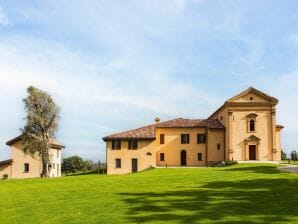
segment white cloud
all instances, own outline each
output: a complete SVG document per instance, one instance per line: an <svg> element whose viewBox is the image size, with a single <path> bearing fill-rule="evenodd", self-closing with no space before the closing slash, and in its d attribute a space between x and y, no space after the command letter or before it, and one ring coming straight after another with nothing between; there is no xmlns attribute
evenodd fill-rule
<svg viewBox="0 0 298 224"><path fill-rule="evenodd" d="M58 133L58 140L69 145L69 151L80 155L80 146L84 146L87 151L89 146L92 153L96 152L92 149L97 145L99 150L105 147L100 139L104 135L115 131L115 127L126 129L122 125L115 125L114 121L127 121L128 127L133 128L134 124L151 123L155 116L175 117L180 116L199 116L198 113L208 113L208 104L216 104L215 100L209 97L204 91L194 87L190 84L173 81L170 76L171 66L159 67L144 63L137 59L133 60L129 57L119 57L104 63L97 63L90 58L84 57L79 53L68 49L55 43L21 37L10 37L8 41L3 39L0 43L0 102L4 102L7 97L18 99L18 111L22 106L21 99L25 97L26 88L30 85L34 85L52 94L62 109L61 132ZM3 141L11 137L11 133L3 132ZM73 139L76 135L78 145L68 143L69 139ZM11 114L4 114L8 120L15 119ZM145 116L141 114L148 114L150 120L140 120ZM197 110L198 103L205 106L201 110ZM187 106L183 106L187 102L191 103ZM16 125L15 130L21 127ZM187 101L184 99L192 99Z"/></svg>

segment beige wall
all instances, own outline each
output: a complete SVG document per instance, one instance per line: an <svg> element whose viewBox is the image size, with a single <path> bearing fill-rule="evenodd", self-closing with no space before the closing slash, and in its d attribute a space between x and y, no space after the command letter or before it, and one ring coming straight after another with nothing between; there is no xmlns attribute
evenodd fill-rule
<svg viewBox="0 0 298 224"><path fill-rule="evenodd" d="M1 166L0 169L0 177L2 177L1 173L3 173L9 171L9 178L29 178L40 177L40 176L42 169L42 163L40 157L36 156L34 157L23 152L22 147L21 141L18 141L11 145L11 159L14 161L7 167L6 167L4 171L1 171ZM61 176L61 150L52 148L50 150L52 168L54 163L55 164L55 168L51 169L50 173L50 177L54 177ZM25 162L29 164L29 172L24 172L24 166Z"/></svg>
<svg viewBox="0 0 298 224"><path fill-rule="evenodd" d="M182 150L186 150L187 166L206 166L206 150L207 144L197 144L197 134L206 134L207 136L206 128L156 128L156 140L138 140L138 150L128 150L128 140L121 140L121 150L112 150L111 140L108 140L106 144L107 156L107 174L124 174L132 172L132 164L131 160L134 158L138 159L138 170L140 171L152 166L152 167L159 166L181 166L181 159L180 154ZM207 138L209 151L209 157L214 161L220 161L224 160L224 129L209 129ZM181 144L181 134L190 134L190 144ZM165 144L160 144L160 134L165 134ZM116 164L115 159L121 159L121 168L115 168ZM165 161L160 161L160 153L164 153L165 157ZM202 161L198 161L198 153L202 153ZM217 144L221 144L221 148L217 151ZM151 156L146 155L149 152Z"/></svg>
<svg viewBox="0 0 298 224"><path fill-rule="evenodd" d="M107 156L107 174L126 174L132 172L132 159L138 159L138 171L140 171L152 166L152 167L156 167L155 159L156 161L155 146L155 141L151 140L138 140L138 149L134 150L128 149L128 140L121 140L121 150L112 150L112 141L108 140L106 144ZM115 158L121 159L121 168L116 168ZM147 153L151 153L151 155L147 155Z"/></svg>
<svg viewBox="0 0 298 224"><path fill-rule="evenodd" d="M21 141L18 141L11 146L13 163L12 164L12 173L11 178L27 178L40 177L41 169L41 162L38 156L35 157L35 158L29 155L24 154L22 150L22 148ZM29 172L27 173L24 172L24 165L25 163L29 163Z"/></svg>
<svg viewBox="0 0 298 224"><path fill-rule="evenodd" d="M272 133L271 114L271 110L253 110L239 111L235 108L233 112L233 132L234 130L232 149L233 149L232 158L235 160L249 160L248 155L248 145L252 144L253 145L257 145L256 158L258 160L262 160L266 161L268 160L272 160L272 138L271 131ZM255 125L256 131L254 132L248 132L248 118L246 117L249 113L253 113L257 114ZM260 138L259 144L256 142L250 142L246 144L245 139L251 136L251 135L255 135L256 137Z"/></svg>
<svg viewBox="0 0 298 224"><path fill-rule="evenodd" d="M202 166L206 165L206 144L197 144L197 134L206 134L206 128L156 128L156 162L157 166L166 166L164 165L173 166L181 166L181 160L180 156L181 150L185 150L187 157L187 166ZM190 134L190 140L189 144L181 144L181 134ZM165 134L165 144L160 144L160 134ZM160 153L165 153L165 161L160 161ZM198 161L198 152L202 153L203 161Z"/></svg>
<svg viewBox="0 0 298 224"><path fill-rule="evenodd" d="M220 161L224 161L225 159L224 155L225 151L225 131L222 129L209 129L208 153L208 161L213 161L217 162ZM220 145L220 149L217 148L218 143Z"/></svg>
<svg viewBox="0 0 298 224"><path fill-rule="evenodd" d="M249 155L248 148L250 144L256 145L257 149L256 156L258 160L268 161L273 160L280 160L281 150L279 133L277 133L275 127L276 123L275 106L271 104L268 100L253 93L248 93L248 94L225 104L225 106L211 117L214 119L217 118L226 128L225 144L226 146L226 158L236 160L249 160ZM248 132L248 120L246 116L251 113L257 114L256 121L256 132ZM254 134L256 137L260 138L260 142L250 142L246 144L245 139ZM250 99L252 96L253 100Z"/></svg>
<svg viewBox="0 0 298 224"><path fill-rule="evenodd" d="M276 128L276 147L277 151L274 155L274 160L279 160L277 161L281 160L281 153L282 149L281 140L281 132L282 128Z"/></svg>
<svg viewBox="0 0 298 224"><path fill-rule="evenodd" d="M12 168L11 164L7 164L5 165L0 165L0 179L4 178L3 177L3 175L7 174L9 179L10 177L11 179L11 166Z"/></svg>

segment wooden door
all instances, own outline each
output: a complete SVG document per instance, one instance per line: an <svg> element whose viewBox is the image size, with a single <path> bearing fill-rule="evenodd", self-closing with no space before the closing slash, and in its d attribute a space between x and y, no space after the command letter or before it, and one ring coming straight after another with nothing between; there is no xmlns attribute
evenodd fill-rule
<svg viewBox="0 0 298 224"><path fill-rule="evenodd" d="M256 160L256 145L249 145L249 160Z"/></svg>
<svg viewBox="0 0 298 224"><path fill-rule="evenodd" d="M185 150L182 150L180 154L181 162L181 166L186 166L187 164L187 155Z"/></svg>
<svg viewBox="0 0 298 224"><path fill-rule="evenodd" d="M134 158L133 160L132 158L132 171L133 173L138 172L138 160Z"/></svg>

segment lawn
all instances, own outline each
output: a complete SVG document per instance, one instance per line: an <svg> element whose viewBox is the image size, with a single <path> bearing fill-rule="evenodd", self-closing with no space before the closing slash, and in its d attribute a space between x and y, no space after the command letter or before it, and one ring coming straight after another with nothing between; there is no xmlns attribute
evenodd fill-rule
<svg viewBox="0 0 298 224"><path fill-rule="evenodd" d="M278 172L275 165L255 164L243 164L225 168L180 168L156 169L135 174L115 176L95 175L74 176L52 179L35 179L0 181L0 223L111 223L115 224L122 223L185 223L189 224L196 223L298 223L298 174Z"/></svg>

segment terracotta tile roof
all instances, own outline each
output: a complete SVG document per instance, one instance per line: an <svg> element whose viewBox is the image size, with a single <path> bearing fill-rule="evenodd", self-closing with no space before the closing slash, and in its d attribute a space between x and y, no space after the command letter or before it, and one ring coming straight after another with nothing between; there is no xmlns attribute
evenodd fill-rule
<svg viewBox="0 0 298 224"><path fill-rule="evenodd" d="M224 126L216 119L188 119L178 118L176 119L167 121L156 124L156 127L177 127L175 128L184 127L195 127L193 128L199 127L218 128L224 128Z"/></svg>
<svg viewBox="0 0 298 224"><path fill-rule="evenodd" d="M178 118L176 119L175 119L150 125L143 127L127 131L118 133L104 137L103 139L104 141L114 139L151 139L151 140L155 139L155 129L158 128L192 128L205 127L218 129L222 129L226 128L217 120L197 119L188 119Z"/></svg>
<svg viewBox="0 0 298 224"><path fill-rule="evenodd" d="M281 125L276 125L276 129L277 128L283 129L285 127Z"/></svg>
<svg viewBox="0 0 298 224"><path fill-rule="evenodd" d="M0 165L5 165L10 164L14 161L12 159L8 159L10 160L0 161Z"/></svg>
<svg viewBox="0 0 298 224"><path fill-rule="evenodd" d="M114 134L104 137L103 140L105 141L109 139L155 139L155 125L150 125L143 127L127 131Z"/></svg>
<svg viewBox="0 0 298 224"><path fill-rule="evenodd" d="M50 139L50 146L54 148L61 149L61 148L65 148L65 146L61 144L60 144L54 140ZM10 146L16 142L20 140L21 140L22 135L20 135L6 142L7 143L5 144Z"/></svg>

